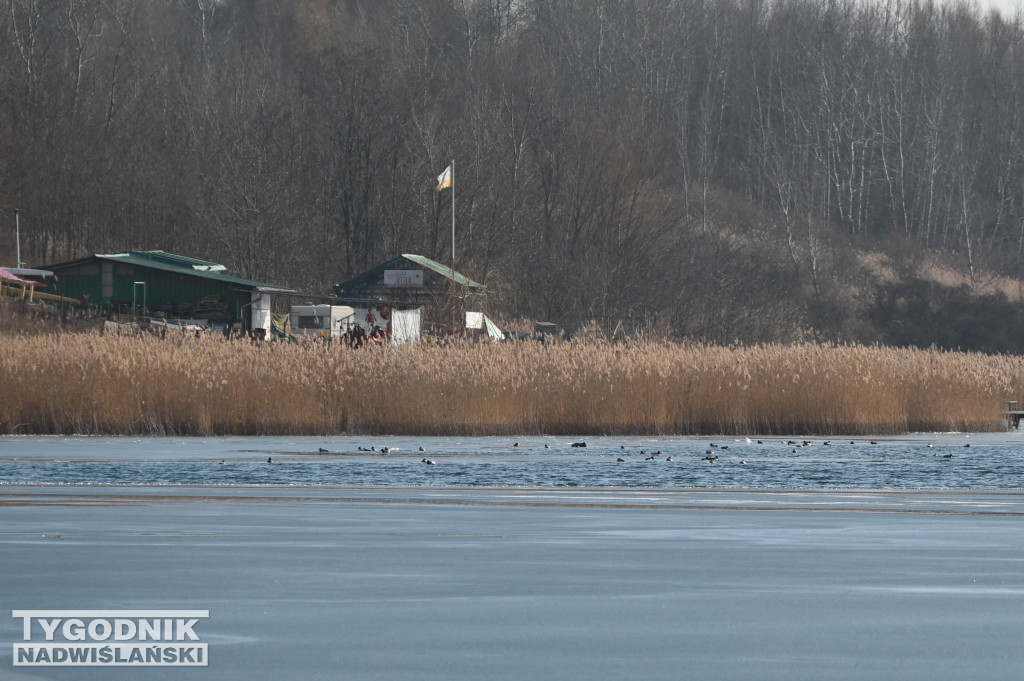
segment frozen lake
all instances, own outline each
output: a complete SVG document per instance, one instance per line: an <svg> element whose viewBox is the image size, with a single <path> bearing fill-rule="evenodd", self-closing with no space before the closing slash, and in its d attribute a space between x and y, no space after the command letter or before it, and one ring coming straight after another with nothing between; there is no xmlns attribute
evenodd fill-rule
<svg viewBox="0 0 1024 681"><path fill-rule="evenodd" d="M1024 664L1024 495L1021 490L1017 434L924 436L796 448L805 465L779 440L764 444L675 438L632 443L589 438L587 451L573 451L568 440L472 441L243 438L210 439L0 438L0 573L4 615L0 623L0 680L133 678L410 680L493 679L1018 679ZM112 670L101 667L15 667L11 647L22 639L22 624L11 611L44 609L134 610L209 609L210 617L195 627L209 650L209 667ZM677 486L657 481L651 467L725 471L724 461L737 470L786 465L797 485ZM871 490L862 484L815 483L810 469L869 470L873 464L916 471L910 483ZM369 484L345 482L363 464L404 482ZM951 481L949 463L990 484L973 487ZM488 470L518 482L499 486L478 482ZM597 485L580 484L602 468L622 469ZM320 480L302 467L327 466L340 481ZM192 482L160 481L169 472L191 471ZM721 457L714 463L701 459L713 441ZM644 462L651 448L676 461ZM445 460L432 466L419 463L426 455ZM538 485L517 479L532 470ZM437 475L413 485L412 475Z"/></svg>
<svg viewBox="0 0 1024 681"><path fill-rule="evenodd" d="M276 679L683 679L1016 679L1024 667L1024 497L1017 492L761 492L755 491L395 489L337 488L289 489L33 487L0 489L0 581L6 609L208 609L211 617L197 629L209 646L209 667L188 669L147 668L143 678ZM11 667L10 646L0 647L0 679L106 679L118 673L104 668ZM21 621L4 618L0 638L12 643L21 639Z"/></svg>

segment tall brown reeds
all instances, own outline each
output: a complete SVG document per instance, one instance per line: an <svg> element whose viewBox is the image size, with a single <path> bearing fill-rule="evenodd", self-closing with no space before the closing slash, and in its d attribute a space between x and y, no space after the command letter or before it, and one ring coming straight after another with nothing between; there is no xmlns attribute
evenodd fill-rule
<svg viewBox="0 0 1024 681"><path fill-rule="evenodd" d="M878 434L914 431L981 431L1005 428L1005 399L1016 399L1024 378L1024 358L929 350L815 344L727 347L636 341L614 345L598 342L540 345L535 343L427 345L357 349L319 343L252 343L205 336L127 336L53 332L27 336L0 331L0 432L72 434L316 434L351 433L438 434Z"/></svg>

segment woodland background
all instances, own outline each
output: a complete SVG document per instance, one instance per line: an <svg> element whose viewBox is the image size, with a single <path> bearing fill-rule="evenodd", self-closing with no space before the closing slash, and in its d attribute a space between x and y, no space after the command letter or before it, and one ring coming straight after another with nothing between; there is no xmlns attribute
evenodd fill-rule
<svg viewBox="0 0 1024 681"><path fill-rule="evenodd" d="M22 257L31 267L127 249L161 249L224 263L233 274L317 293L403 251L449 262L452 193L434 191L437 175L455 159L458 268L490 287L493 317L542 319L575 328L588 323L719 343L847 341L1024 353L1024 22L966 3L881 0L0 0L0 262L14 264L14 208L19 209Z"/></svg>

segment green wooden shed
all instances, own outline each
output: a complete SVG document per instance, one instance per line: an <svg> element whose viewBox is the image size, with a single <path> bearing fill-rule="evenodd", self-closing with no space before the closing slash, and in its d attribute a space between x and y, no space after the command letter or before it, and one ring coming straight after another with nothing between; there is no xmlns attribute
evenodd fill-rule
<svg viewBox="0 0 1024 681"><path fill-rule="evenodd" d="M376 266L349 280L333 287L339 300L375 300L400 308L423 307L423 327L429 332L444 334L465 332L461 321L479 320L478 330L482 328L487 302L487 288L447 265L417 254L402 254Z"/></svg>
<svg viewBox="0 0 1024 681"><path fill-rule="evenodd" d="M255 311L250 315L250 308L266 309L269 315L269 296L276 292L292 292L289 288L227 275L224 265L157 250L110 254L99 254L77 260L46 266L56 276L51 290L66 297L79 299L88 304L108 307L115 312L128 312L145 308L145 315L173 319L205 319L214 324L242 323L246 329L252 328ZM254 326L263 326L261 321Z"/></svg>

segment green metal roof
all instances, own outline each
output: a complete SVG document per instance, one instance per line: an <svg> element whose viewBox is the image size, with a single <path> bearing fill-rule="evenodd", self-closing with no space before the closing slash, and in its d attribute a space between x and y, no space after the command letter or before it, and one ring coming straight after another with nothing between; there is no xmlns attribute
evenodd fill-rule
<svg viewBox="0 0 1024 681"><path fill-rule="evenodd" d="M251 288L273 289L285 291L293 291L291 289L272 284L258 282L224 274L225 267L219 264L164 252L165 251L134 251L116 254L95 254L96 258L169 272Z"/></svg>
<svg viewBox="0 0 1024 681"><path fill-rule="evenodd" d="M482 284L475 282L456 270L453 277L451 268L424 256L413 254L403 254L370 269L334 287L336 292L343 292L362 287L368 283L377 281L382 275L384 271L391 268L399 261L404 259L418 266L429 269L444 278L450 280L454 279L456 283L462 286L472 288L485 288Z"/></svg>
<svg viewBox="0 0 1024 681"><path fill-rule="evenodd" d="M454 277L452 277L452 268L441 264L424 256L413 254L402 254L402 257L422 266L428 268L449 279L454 278L455 282L463 286L483 288L483 285L472 280L457 271L454 272Z"/></svg>
<svg viewBox="0 0 1024 681"><path fill-rule="evenodd" d="M131 251L128 253L116 254L109 257L119 257L129 255L169 264L198 270L215 271L224 271L227 269L223 265L186 256L171 253L161 250L152 250L148 251Z"/></svg>

